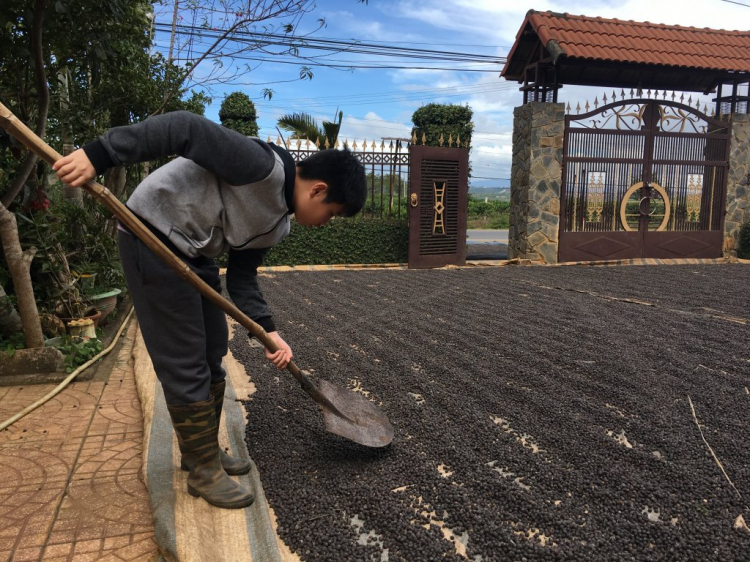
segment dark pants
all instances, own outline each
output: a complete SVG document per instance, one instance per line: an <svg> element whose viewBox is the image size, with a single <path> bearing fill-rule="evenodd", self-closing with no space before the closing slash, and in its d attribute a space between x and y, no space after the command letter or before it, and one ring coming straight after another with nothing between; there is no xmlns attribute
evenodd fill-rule
<svg viewBox="0 0 750 562"><path fill-rule="evenodd" d="M226 375L220 363L227 352L228 331L225 314L185 281L133 234L119 231L118 238L120 257L143 337L157 376L163 388L168 405L181 405L208 400L210 396L210 385L223 381ZM191 259L181 256L194 272L211 287L221 292L219 269L213 259L202 257Z"/></svg>

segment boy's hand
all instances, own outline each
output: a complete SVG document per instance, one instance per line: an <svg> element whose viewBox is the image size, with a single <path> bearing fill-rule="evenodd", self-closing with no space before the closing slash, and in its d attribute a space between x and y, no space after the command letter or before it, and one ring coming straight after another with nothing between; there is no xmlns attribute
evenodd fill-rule
<svg viewBox="0 0 750 562"><path fill-rule="evenodd" d="M72 187L79 187L95 177L96 173L94 168L86 154L82 149L78 149L70 154L59 159L55 163L52 167L57 173L58 178L66 184Z"/></svg>
<svg viewBox="0 0 750 562"><path fill-rule="evenodd" d="M267 349L265 349L265 357L275 365L280 370L285 369L293 356L292 351L288 344L283 340L277 332L269 332L268 336L274 340L279 348L276 352L272 353Z"/></svg>

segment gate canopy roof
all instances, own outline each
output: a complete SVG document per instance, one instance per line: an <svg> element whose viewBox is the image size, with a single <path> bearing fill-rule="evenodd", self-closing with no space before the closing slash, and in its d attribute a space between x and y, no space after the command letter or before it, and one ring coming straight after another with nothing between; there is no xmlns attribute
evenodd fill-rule
<svg viewBox="0 0 750 562"><path fill-rule="evenodd" d="M550 63L557 70L557 83L564 84L652 89L673 89L685 91L709 91L719 82L739 81L744 82L750 80L750 31L730 31L609 19L530 10L522 24L501 75L508 80L524 81L525 68L534 63Z"/></svg>

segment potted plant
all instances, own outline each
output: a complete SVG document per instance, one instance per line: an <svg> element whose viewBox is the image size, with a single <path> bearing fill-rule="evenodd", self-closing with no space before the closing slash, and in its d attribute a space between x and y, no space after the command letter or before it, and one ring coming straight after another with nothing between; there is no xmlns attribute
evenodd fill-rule
<svg viewBox="0 0 750 562"><path fill-rule="evenodd" d="M89 298L97 310L101 312L101 317L99 321L99 325L106 325L109 316L113 311L117 305L118 299L122 291L118 288L114 288L97 294L91 295Z"/></svg>

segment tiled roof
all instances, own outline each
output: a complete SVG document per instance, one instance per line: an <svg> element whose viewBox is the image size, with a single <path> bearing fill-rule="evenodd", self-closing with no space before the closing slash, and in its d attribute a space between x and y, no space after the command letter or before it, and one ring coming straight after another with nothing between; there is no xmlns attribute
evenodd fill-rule
<svg viewBox="0 0 750 562"><path fill-rule="evenodd" d="M750 31L730 31L600 18L530 10L527 14L503 73L508 69L514 52L527 26L531 26L543 45L547 47L557 60L563 55L570 58L621 63L631 63L711 70L750 72ZM550 41L556 42L560 49L550 49Z"/></svg>

